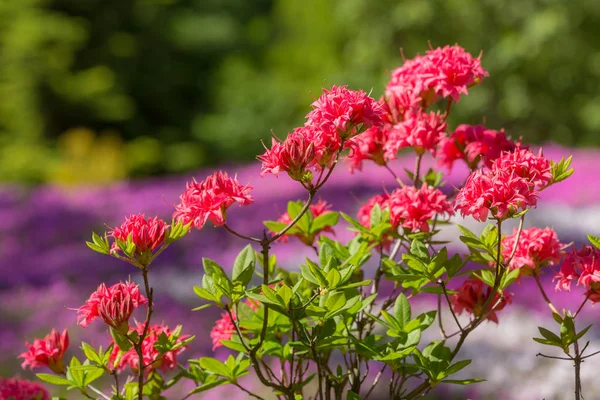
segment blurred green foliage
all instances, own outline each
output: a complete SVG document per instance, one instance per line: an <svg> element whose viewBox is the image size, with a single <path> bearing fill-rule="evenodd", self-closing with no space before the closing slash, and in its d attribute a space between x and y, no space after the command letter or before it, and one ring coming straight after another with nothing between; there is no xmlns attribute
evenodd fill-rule
<svg viewBox="0 0 600 400"><path fill-rule="evenodd" d="M491 128L505 127L513 137L524 136L529 143L552 140L568 145L597 145L600 126L600 2L552 0L302 0L1 0L0 7L0 175L2 180L74 182L100 182L125 177L183 171L214 163L252 160L261 149L258 139L267 139L272 131L279 137L303 122L309 104L322 88L338 83L371 90L378 98L386 82L388 72L402 62L400 47L408 58L432 46L458 43L474 54L483 51L483 64L491 76L453 109L451 125L461 122L479 123L484 119Z"/></svg>

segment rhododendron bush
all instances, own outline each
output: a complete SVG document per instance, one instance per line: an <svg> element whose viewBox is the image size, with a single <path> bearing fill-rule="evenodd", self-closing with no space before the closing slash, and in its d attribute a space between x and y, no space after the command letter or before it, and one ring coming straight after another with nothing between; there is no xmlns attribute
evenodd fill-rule
<svg viewBox="0 0 600 400"><path fill-rule="evenodd" d="M186 184L169 222L141 214L133 215L101 236L93 232L90 249L124 261L123 276L99 285L73 314L79 325L104 324L111 344L106 349L82 342L80 355L67 360L69 333L53 331L43 339L35 339L20 356L26 369L48 368L37 376L46 382L79 391L83 397L111 399L162 399L168 389L185 381L194 383L186 399L221 385L234 385L248 396L260 399L264 391L285 399L364 399L385 393L392 399L415 399L443 385L467 385L483 382L459 351L469 344L469 334L485 323L502 324L502 311L512 304L511 286L526 279L534 280L556 324L539 328L540 336L532 339L548 346L548 353L539 356L572 362L574 368L573 391L576 399L582 399L581 362L595 354L584 337L590 328L577 325L577 315L586 304L600 301L600 238L589 236L591 244L577 250L562 242L552 228L527 226L527 212L536 206L541 191L571 176L570 160L551 161L498 128L463 124L451 128L446 121L454 106L488 75L479 60L457 45L430 50L395 69L381 99L339 85L325 90L312 104L304 125L295 129L284 139L274 137L259 158L263 173L294 181L306 194L306 199L290 199L286 212L264 223L263 234L256 237L228 225L228 209L236 205L252 211L252 186L222 171ZM224 268L211 259L203 258L204 278L189 287L201 299L196 317L203 320L202 309L214 306L222 311L210 334L213 350L223 346L232 353L225 361L207 356L190 360L185 354L188 344L197 338L182 325L168 326L153 319L155 293L152 283L152 263L173 241L194 239L195 231L216 226L239 239L241 250L232 265ZM347 166L357 179L370 179L359 172L363 164L371 162L387 169L398 186L384 188L362 206L356 216L346 215L318 197L335 169ZM460 239L469 251L452 255L437 234L457 216L489 223L477 234L459 224ZM569 291L574 284L587 289L577 310L560 310L539 278L544 274L553 274L557 290ZM283 246L291 240L302 242L313 253L296 269L282 269L273 250L275 242ZM47 398L47 392L28 381L0 380L0 393L25 393L16 399ZM463 163L472 171L461 187L444 186L444 174L457 163ZM401 151L414 154L415 168L396 172L391 163ZM238 378L251 373L266 389L244 387ZM415 299L434 297L431 309L416 311ZM352 239L342 244L335 235L344 226L353 232ZM425 157L435 158L440 170L421 168ZM104 374L112 379L110 389L94 386ZM439 338L429 342L425 330L434 330ZM518 227L508 232L509 219L518 220ZM381 292L384 282L393 286L392 292ZM377 265L373 274L366 267L368 263Z"/></svg>

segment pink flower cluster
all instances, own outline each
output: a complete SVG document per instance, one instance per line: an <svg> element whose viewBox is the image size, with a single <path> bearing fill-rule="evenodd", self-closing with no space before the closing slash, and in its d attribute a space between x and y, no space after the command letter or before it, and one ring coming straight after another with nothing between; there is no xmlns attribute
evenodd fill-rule
<svg viewBox="0 0 600 400"><path fill-rule="evenodd" d="M536 206L539 191L548 185L553 180L549 161L540 155L535 155L529 150L517 148L514 152L507 152L493 162L491 167L487 171L479 170L470 175L465 184L456 197L455 208L460 211L463 216L470 215L477 220L484 222L490 212L493 218L503 220L510 217L518 212L527 208Z"/></svg>
<svg viewBox="0 0 600 400"><path fill-rule="evenodd" d="M277 176L280 171L287 172L292 179L311 184L312 175L308 172L312 169L320 171L331 166L336 152L340 149L344 140L347 140L360 133L361 129L381 125L383 111L380 104L370 97L363 91L353 91L344 86L333 86L331 90L327 90L312 104L313 110L306 116L307 120L304 126L296 129L283 141L273 139L271 149L266 149L265 153L257 157L262 163L262 174L271 173Z"/></svg>
<svg viewBox="0 0 600 400"><path fill-rule="evenodd" d="M556 287L558 291L563 290L570 291L571 287L572 281L576 280L576 284L585 287L586 293L590 300L595 303L600 301L600 250L586 244L579 250L573 249L573 251L567 255L561 265L560 271L555 275L554 280L558 280Z"/></svg>
<svg viewBox="0 0 600 400"><path fill-rule="evenodd" d="M173 332L167 326L155 324L150 326L147 334L142 343L142 361L146 372L160 369L164 371L174 369L177 365L177 356L184 351L187 347L183 346L177 349L162 354L155 348L159 335L163 333L168 336ZM128 366L134 371L138 371L139 367L139 357L134 348L132 348L125 352L119 360L118 355L120 349L115 342L110 358L111 362L119 361L118 365L114 365L115 370L122 371ZM130 330L141 334L143 333L145 322L138 322L136 327ZM177 341L179 343L186 339L188 335L181 335Z"/></svg>
<svg viewBox="0 0 600 400"><path fill-rule="evenodd" d="M508 268L513 269L521 268L521 275L530 275L538 271L542 267L554 265L560 261L562 257L565 245L560 242L556 233L552 228L547 227L543 229L535 227L524 229L523 228L519 237L517 228L515 228L512 235L505 236L502 240L502 256L506 263L513 253L514 248L514 255L508 264Z"/></svg>
<svg viewBox="0 0 600 400"><path fill-rule="evenodd" d="M388 89L398 86L419 94L422 99L430 104L438 97L446 98L450 97L453 101L458 102L461 95L468 95L468 88L479 83L488 74L481 66L480 58L474 58L461 47L457 45L429 50L424 56L417 56L411 60L406 60L402 66L392 71L392 79L388 85Z"/></svg>
<svg viewBox="0 0 600 400"><path fill-rule="evenodd" d="M50 400L50 395L44 387L37 383L23 379L0 377L0 400Z"/></svg>
<svg viewBox="0 0 600 400"><path fill-rule="evenodd" d="M350 152L347 158L349 164L350 172L354 172L355 169L361 171L363 161L370 160L374 162L378 165L385 165L388 159L385 157L384 148L388 140L389 131L382 126L373 126L365 131L365 132L351 139L346 143L346 147L350 148Z"/></svg>
<svg viewBox="0 0 600 400"><path fill-rule="evenodd" d="M390 212L390 219L393 227L398 227L400 226L413 232L419 231L424 232L430 232L429 222L436 214L443 216L444 214L448 217L454 213L446 197L440 190L429 187L425 182L420 189L411 186L405 186L394 191L390 195L388 201Z"/></svg>
<svg viewBox="0 0 600 400"><path fill-rule="evenodd" d="M234 178L229 177L226 172L219 171L207 177L204 181L198 182L194 181L187 184L186 189L180 197L180 203L175 206L174 219L184 224L192 223L195 228L201 229L209 219L216 226L220 226L225 224L227 208L236 202L243 206L251 204L254 201L249 193L252 188L250 185L243 186Z"/></svg>
<svg viewBox="0 0 600 400"><path fill-rule="evenodd" d="M33 344L25 343L28 350L18 356L24 360L21 367L25 369L28 365L30 369L41 367L47 367L57 374L61 374L65 372L65 368L63 359L66 351L69 346L69 336L66 328L61 334L54 329L42 339L35 339Z"/></svg>
<svg viewBox="0 0 600 400"><path fill-rule="evenodd" d="M290 236L294 236L307 245L312 246L315 240L322 232L335 233L331 227L325 227L309 235L300 233L289 233L280 237L280 239L283 243L287 243ZM309 211L312 215L313 218L332 212L330 210L332 206L325 201L321 200L309 206ZM277 221L286 225L292 222L292 219L286 211L285 213L280 216Z"/></svg>
<svg viewBox="0 0 600 400"><path fill-rule="evenodd" d="M136 253L140 254L148 251L152 251L159 247L163 242L165 237L165 232L169 227L164 221L156 217L146 219L144 214L130 215L123 224L109 232L109 235L119 240L126 242L130 236L136 247ZM118 252L120 250L116 242L112 243L112 252Z"/></svg>
<svg viewBox="0 0 600 400"><path fill-rule="evenodd" d="M121 282L108 287L103 283L91 295L84 305L77 310L78 322L82 327L86 327L97 317L101 318L107 325L117 330L123 334L127 334L129 330L128 322L134 310L143 304L147 304L148 300L142 295L139 286L131 282Z"/></svg>
<svg viewBox="0 0 600 400"><path fill-rule="evenodd" d="M387 159L395 159L398 151L403 148L412 147L416 153L420 155L427 151L434 153L437 146L444 137L447 125L443 116L438 113L433 112L427 113L419 111L418 113L410 115L403 121L393 126L390 131L387 141L384 146L385 150L385 155Z"/></svg>
<svg viewBox="0 0 600 400"><path fill-rule="evenodd" d="M490 167L493 161L499 157L503 152L515 150L516 144L506 137L504 130L500 131L489 129L482 125L473 125L463 124L458 126L452 134L441 141L438 148L437 155L439 165L447 167L450 171L453 165L456 160L464 160L470 169L474 170L480 167L482 161L485 166Z"/></svg>
<svg viewBox="0 0 600 400"><path fill-rule="evenodd" d="M213 345L212 350L215 351L219 347L223 346L222 340L230 341L235 331L235 327L233 322L235 321L237 317L235 311L232 310L233 321L232 320L227 312L222 313L220 319L216 321L210 333ZM244 302L251 310L256 311L259 309L260 305L257 301L248 299ZM274 285L268 285L273 289Z"/></svg>
<svg viewBox="0 0 600 400"><path fill-rule="evenodd" d="M457 293L450 296L452 307L455 313L460 314L464 311L472 315L480 315L484 312L483 307L490 296L493 289L478 279L468 279L462 284ZM513 303L509 293L500 294L496 293L493 300L489 304L485 312L488 312L496 303L500 302L487 317L488 320L498 323L497 312L501 310L508 304Z"/></svg>

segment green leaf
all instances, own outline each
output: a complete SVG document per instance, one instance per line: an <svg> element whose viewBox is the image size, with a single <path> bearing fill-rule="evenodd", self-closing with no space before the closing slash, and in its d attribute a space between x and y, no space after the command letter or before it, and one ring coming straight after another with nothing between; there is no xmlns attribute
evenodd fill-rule
<svg viewBox="0 0 600 400"><path fill-rule="evenodd" d="M557 335L547 329L546 329L542 327L538 327L538 329L540 333L543 337L549 341L558 345L561 346L561 338Z"/></svg>
<svg viewBox="0 0 600 400"><path fill-rule="evenodd" d="M193 289L195 294L199 297L209 301L215 302L216 300L215 296L207 290L198 286L194 286Z"/></svg>
<svg viewBox="0 0 600 400"><path fill-rule="evenodd" d="M429 252L427 248L423 242L415 239L411 242L410 253L411 254L423 260L429 260L430 258Z"/></svg>
<svg viewBox="0 0 600 400"><path fill-rule="evenodd" d="M343 292L334 292L329 294L327 299L325 303L325 306L328 311L328 313L332 313L342 308L346 303L346 298Z"/></svg>
<svg viewBox="0 0 600 400"><path fill-rule="evenodd" d="M339 214L336 212L327 212L315 218L312 222L310 226L310 234L312 234L322 230L327 227L335 226L339 220Z"/></svg>
<svg viewBox="0 0 600 400"><path fill-rule="evenodd" d="M361 397L357 394L354 392L350 390L348 390L347 395L347 400L361 400Z"/></svg>
<svg viewBox="0 0 600 400"><path fill-rule="evenodd" d="M402 328L407 324L408 324L411 319L411 308L409 303L406 297L403 293L400 293L397 298L395 302L394 309L394 314L395 318L400 324Z"/></svg>
<svg viewBox="0 0 600 400"><path fill-rule="evenodd" d="M587 237L591 244L598 249L600 249L600 238L590 234L588 234Z"/></svg>
<svg viewBox="0 0 600 400"><path fill-rule="evenodd" d="M463 385L468 385L481 382L485 382L487 380L483 379L465 379L463 380L444 380L440 382L443 383L454 384Z"/></svg>
<svg viewBox="0 0 600 400"><path fill-rule="evenodd" d="M70 380L60 376L49 374L44 373L40 373L35 375L43 381L54 385L74 386L78 385L74 382Z"/></svg>
<svg viewBox="0 0 600 400"><path fill-rule="evenodd" d="M328 286L326 286L330 289L333 289L338 285L341 280L341 276L339 272L335 269L331 269L327 275Z"/></svg>
<svg viewBox="0 0 600 400"><path fill-rule="evenodd" d="M383 222L382 219L382 212L381 208L379 204L375 204L372 209L371 211L370 218L370 226L371 228L376 226Z"/></svg>
<svg viewBox="0 0 600 400"><path fill-rule="evenodd" d="M226 379L220 379L212 381L208 382L208 381L189 392L188 395L190 395L203 392L213 388L219 386L228 382L228 380Z"/></svg>
<svg viewBox="0 0 600 400"><path fill-rule="evenodd" d="M471 360L463 360L455 363L451 365L447 368L445 372L446 376L448 376L458 372L467 366L471 363Z"/></svg>
<svg viewBox="0 0 600 400"><path fill-rule="evenodd" d="M327 288L329 283L321 271L321 270L318 265L317 265L311 261L307 258L306 261L307 261L307 265L313 277L316 278L320 286L324 288Z"/></svg>
<svg viewBox="0 0 600 400"><path fill-rule="evenodd" d="M576 335L575 340L578 340L586 334L588 330L592 327L592 324L585 328Z"/></svg>
<svg viewBox="0 0 600 400"><path fill-rule="evenodd" d="M309 209L307 212L305 212L298 222L294 225L299 229L304 232L309 232L311 219L312 219L312 214ZM303 208L304 204L300 202L290 201L287 208L288 214L291 220L293 220L299 215Z"/></svg>
<svg viewBox="0 0 600 400"><path fill-rule="evenodd" d="M254 272L255 264L255 254L253 249L251 245L248 245L242 249L236 258L234 262L232 276L233 283L237 282L241 283L245 287L249 283L252 278Z"/></svg>
<svg viewBox="0 0 600 400"><path fill-rule="evenodd" d="M371 232L365 227L353 218L350 216L340 211L340 215L355 228L354 230L370 236Z"/></svg>
<svg viewBox="0 0 600 400"><path fill-rule="evenodd" d="M214 358L208 357L201 357L199 361L200 366L206 370L213 373L224 377L231 378L231 370L222 362Z"/></svg>
<svg viewBox="0 0 600 400"><path fill-rule="evenodd" d="M113 328L111 326L110 331L111 335L119 348L121 350L125 352L132 348L132 344L129 339L122 335Z"/></svg>

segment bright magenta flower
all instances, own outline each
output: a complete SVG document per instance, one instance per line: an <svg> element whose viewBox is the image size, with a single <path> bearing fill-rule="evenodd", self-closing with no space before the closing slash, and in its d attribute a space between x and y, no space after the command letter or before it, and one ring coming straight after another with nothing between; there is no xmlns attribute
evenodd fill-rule
<svg viewBox="0 0 600 400"><path fill-rule="evenodd" d="M388 139L389 131L382 126L373 126L362 133L351 139L346 143L346 147L351 149L347 158L350 168L350 172L354 172L355 169L360 171L362 167L362 162L366 160L370 160L374 162L378 165L384 165L388 159L385 155L384 151L384 147Z"/></svg>
<svg viewBox="0 0 600 400"><path fill-rule="evenodd" d="M302 134L302 130L296 130L288 135L288 136L283 142L277 141L274 137L272 140L272 145L271 149L266 149L265 153L257 158L262 162L262 171L261 176L267 173L271 173L278 177L279 172L285 172L293 179L299 181L304 180L306 170L314 164L315 160L315 147L314 143L310 142L306 136Z"/></svg>
<svg viewBox="0 0 600 400"><path fill-rule="evenodd" d="M290 236L295 236L305 244L309 246L313 245L315 239L323 232L334 233L333 229L330 227L326 227L308 235L297 233L289 233L285 234L279 238L283 243L287 243ZM327 203L328 202L322 200L315 203L313 203L309 206L309 210L313 217L314 218L324 214L332 212L331 209L332 205ZM285 213L278 218L277 222L288 224L292 222L292 219L286 211Z"/></svg>
<svg viewBox="0 0 600 400"><path fill-rule="evenodd" d="M418 93L412 87L400 86L391 86L386 89L385 95L380 101L384 111L383 118L385 124L395 125L414 115L419 112L423 100Z"/></svg>
<svg viewBox="0 0 600 400"><path fill-rule="evenodd" d="M440 114L433 112L429 113L419 112L392 127L385 145L385 156L389 159L395 159L398 152L401 148L411 147L419 154L423 154L426 150L435 154L438 143L445 137L446 123Z"/></svg>
<svg viewBox="0 0 600 400"><path fill-rule="evenodd" d="M586 287L586 296L589 296L590 300L595 303L600 301L600 250L586 244L578 251L574 248L572 252L566 256L561 266L560 270L554 278L554 280L558 280L556 291L565 290L570 291L572 281L577 279L577 284Z"/></svg>
<svg viewBox="0 0 600 400"><path fill-rule="evenodd" d="M482 282L478 279L470 279L465 281L459 289L457 289L458 293L451 295L450 300L455 313L460 314L465 310L468 314L479 315L483 312L483 306L492 293L492 288ZM499 300L500 302L492 312L488 315L487 319L498 324L497 312L501 310L508 304L512 303L510 292L502 295L496 293L493 300L490 302L486 311L489 311Z"/></svg>
<svg viewBox="0 0 600 400"><path fill-rule="evenodd" d="M22 353L18 356L24 360L21 365L24 370L28 365L30 369L41 367L48 367L54 372L60 374L65 372L63 357L69 345L69 338L67 329L60 333L53 329L44 339L35 339L33 344L25 343L29 350Z"/></svg>
<svg viewBox="0 0 600 400"><path fill-rule="evenodd" d="M227 208L236 202L242 205L248 205L252 203L253 199L249 193L252 188L250 185L242 186L235 177L231 178L224 172L219 171L207 177L204 181L198 182L194 181L187 184L186 189L180 197L180 203L175 206L174 219L185 224L192 222L193 226L200 230L209 219L216 226L220 226L225 224Z"/></svg>
<svg viewBox="0 0 600 400"><path fill-rule="evenodd" d="M131 234L133 243L135 244L137 253L144 253L148 251L153 251L163 243L165 236L165 232L168 227L163 220L156 217L146 219L144 214L130 215L123 224L109 232L109 236L111 236L122 241L126 241ZM121 251L116 242L113 242L111 251L116 252Z"/></svg>
<svg viewBox="0 0 600 400"><path fill-rule="evenodd" d="M174 369L177 365L177 356L187 349L187 346L183 346L175 350L161 354L155 347L159 336L162 332L168 336L173 332L167 326L155 324L150 326L142 344L143 365L145 365L145 371L148 372L159 369L165 371ZM139 367L139 357L135 350L132 348L123 354L118 365L114 365L118 371L122 371L125 367L129 366L133 371L138 371ZM113 363L117 360L117 357L120 350L115 342L110 358ZM136 330L140 335L143 333L145 322L138 322L136 327L129 332ZM177 341L179 343L186 339L189 335L181 335Z"/></svg>
<svg viewBox="0 0 600 400"><path fill-rule="evenodd" d="M424 56L417 56L411 60L406 60L402 66L392 71L392 76L387 88L398 86L411 88L423 98L426 106L432 103L436 99L429 99L433 97L452 98L455 103L459 101L461 95L468 95L468 88L479 83L488 74L481 66L480 58L474 58L461 47L457 45L428 50Z"/></svg>
<svg viewBox="0 0 600 400"><path fill-rule="evenodd" d="M142 295L139 286L131 282L120 282L108 288L103 282L91 295L84 305L78 309L78 324L85 328L97 317L101 318L106 324L124 334L128 334L129 328L128 322L134 310L143 304L147 304L148 300Z"/></svg>
<svg viewBox="0 0 600 400"><path fill-rule="evenodd" d="M345 86L333 86L330 90L324 89L323 93L316 101L311 104L313 110L306 116L308 120L306 125L316 127L325 132L337 132L341 137L346 138L352 137L358 133L357 127L361 125L367 128L372 126L381 124L383 111L380 104L361 90L357 91L350 90Z"/></svg>
<svg viewBox="0 0 600 400"><path fill-rule="evenodd" d="M223 346L221 340L230 340L235 332L235 327L228 313L222 313L221 318L215 322L215 326L211 329L210 335L213 345L212 350L215 351L219 347ZM234 311L231 311L235 321L236 315Z"/></svg>
<svg viewBox="0 0 600 400"><path fill-rule="evenodd" d="M499 131L488 129L482 125L473 125L463 124L458 126L454 132L448 137L443 139L440 143L436 154L439 164L446 167L451 170L454 162L459 159L464 160L471 169L477 169L480 165L482 161L485 166L490 167L493 161L497 158L504 152L515 150L516 144L506 137L504 130Z"/></svg>
<svg viewBox="0 0 600 400"><path fill-rule="evenodd" d="M485 222L490 212L493 218L497 218L502 220L510 217L519 211L536 205L537 197L537 192L533 189L528 181L512 172L504 170L500 170L483 172L479 170L472 173L468 178L464 186L459 192L455 201L455 209L460 211L462 216L470 215L478 221Z"/></svg>
<svg viewBox="0 0 600 400"><path fill-rule="evenodd" d="M550 265L554 265L560 261L563 255L563 250L565 245L560 242L556 233L552 228L547 227L543 229L532 227L531 228L523 229L516 245L516 250L513 257L508 265L509 269L514 269L521 268L521 275L530 275L535 271L543 267ZM505 236L502 240L502 256L506 262L512 254L517 237L518 231L515 227L512 235Z"/></svg>
<svg viewBox="0 0 600 400"><path fill-rule="evenodd" d="M493 162L491 170L503 170L514 171L514 173L530 182L530 184L538 190L545 188L553 180L551 169L551 165L549 160L543 157L541 149L537 155L527 149L518 148L513 152L505 152Z"/></svg>
<svg viewBox="0 0 600 400"><path fill-rule="evenodd" d="M38 383L18 378L12 378L0 377L0 400L50 400L50 395L44 387Z"/></svg>
<svg viewBox="0 0 600 400"><path fill-rule="evenodd" d="M424 182L420 190L412 186L405 186L394 191L390 195L388 202L390 210L390 217L392 226L397 227L401 226L414 232L416 231L429 232L430 229L428 221L432 219L436 214L450 216L454 213L444 194L438 189L431 188Z"/></svg>

